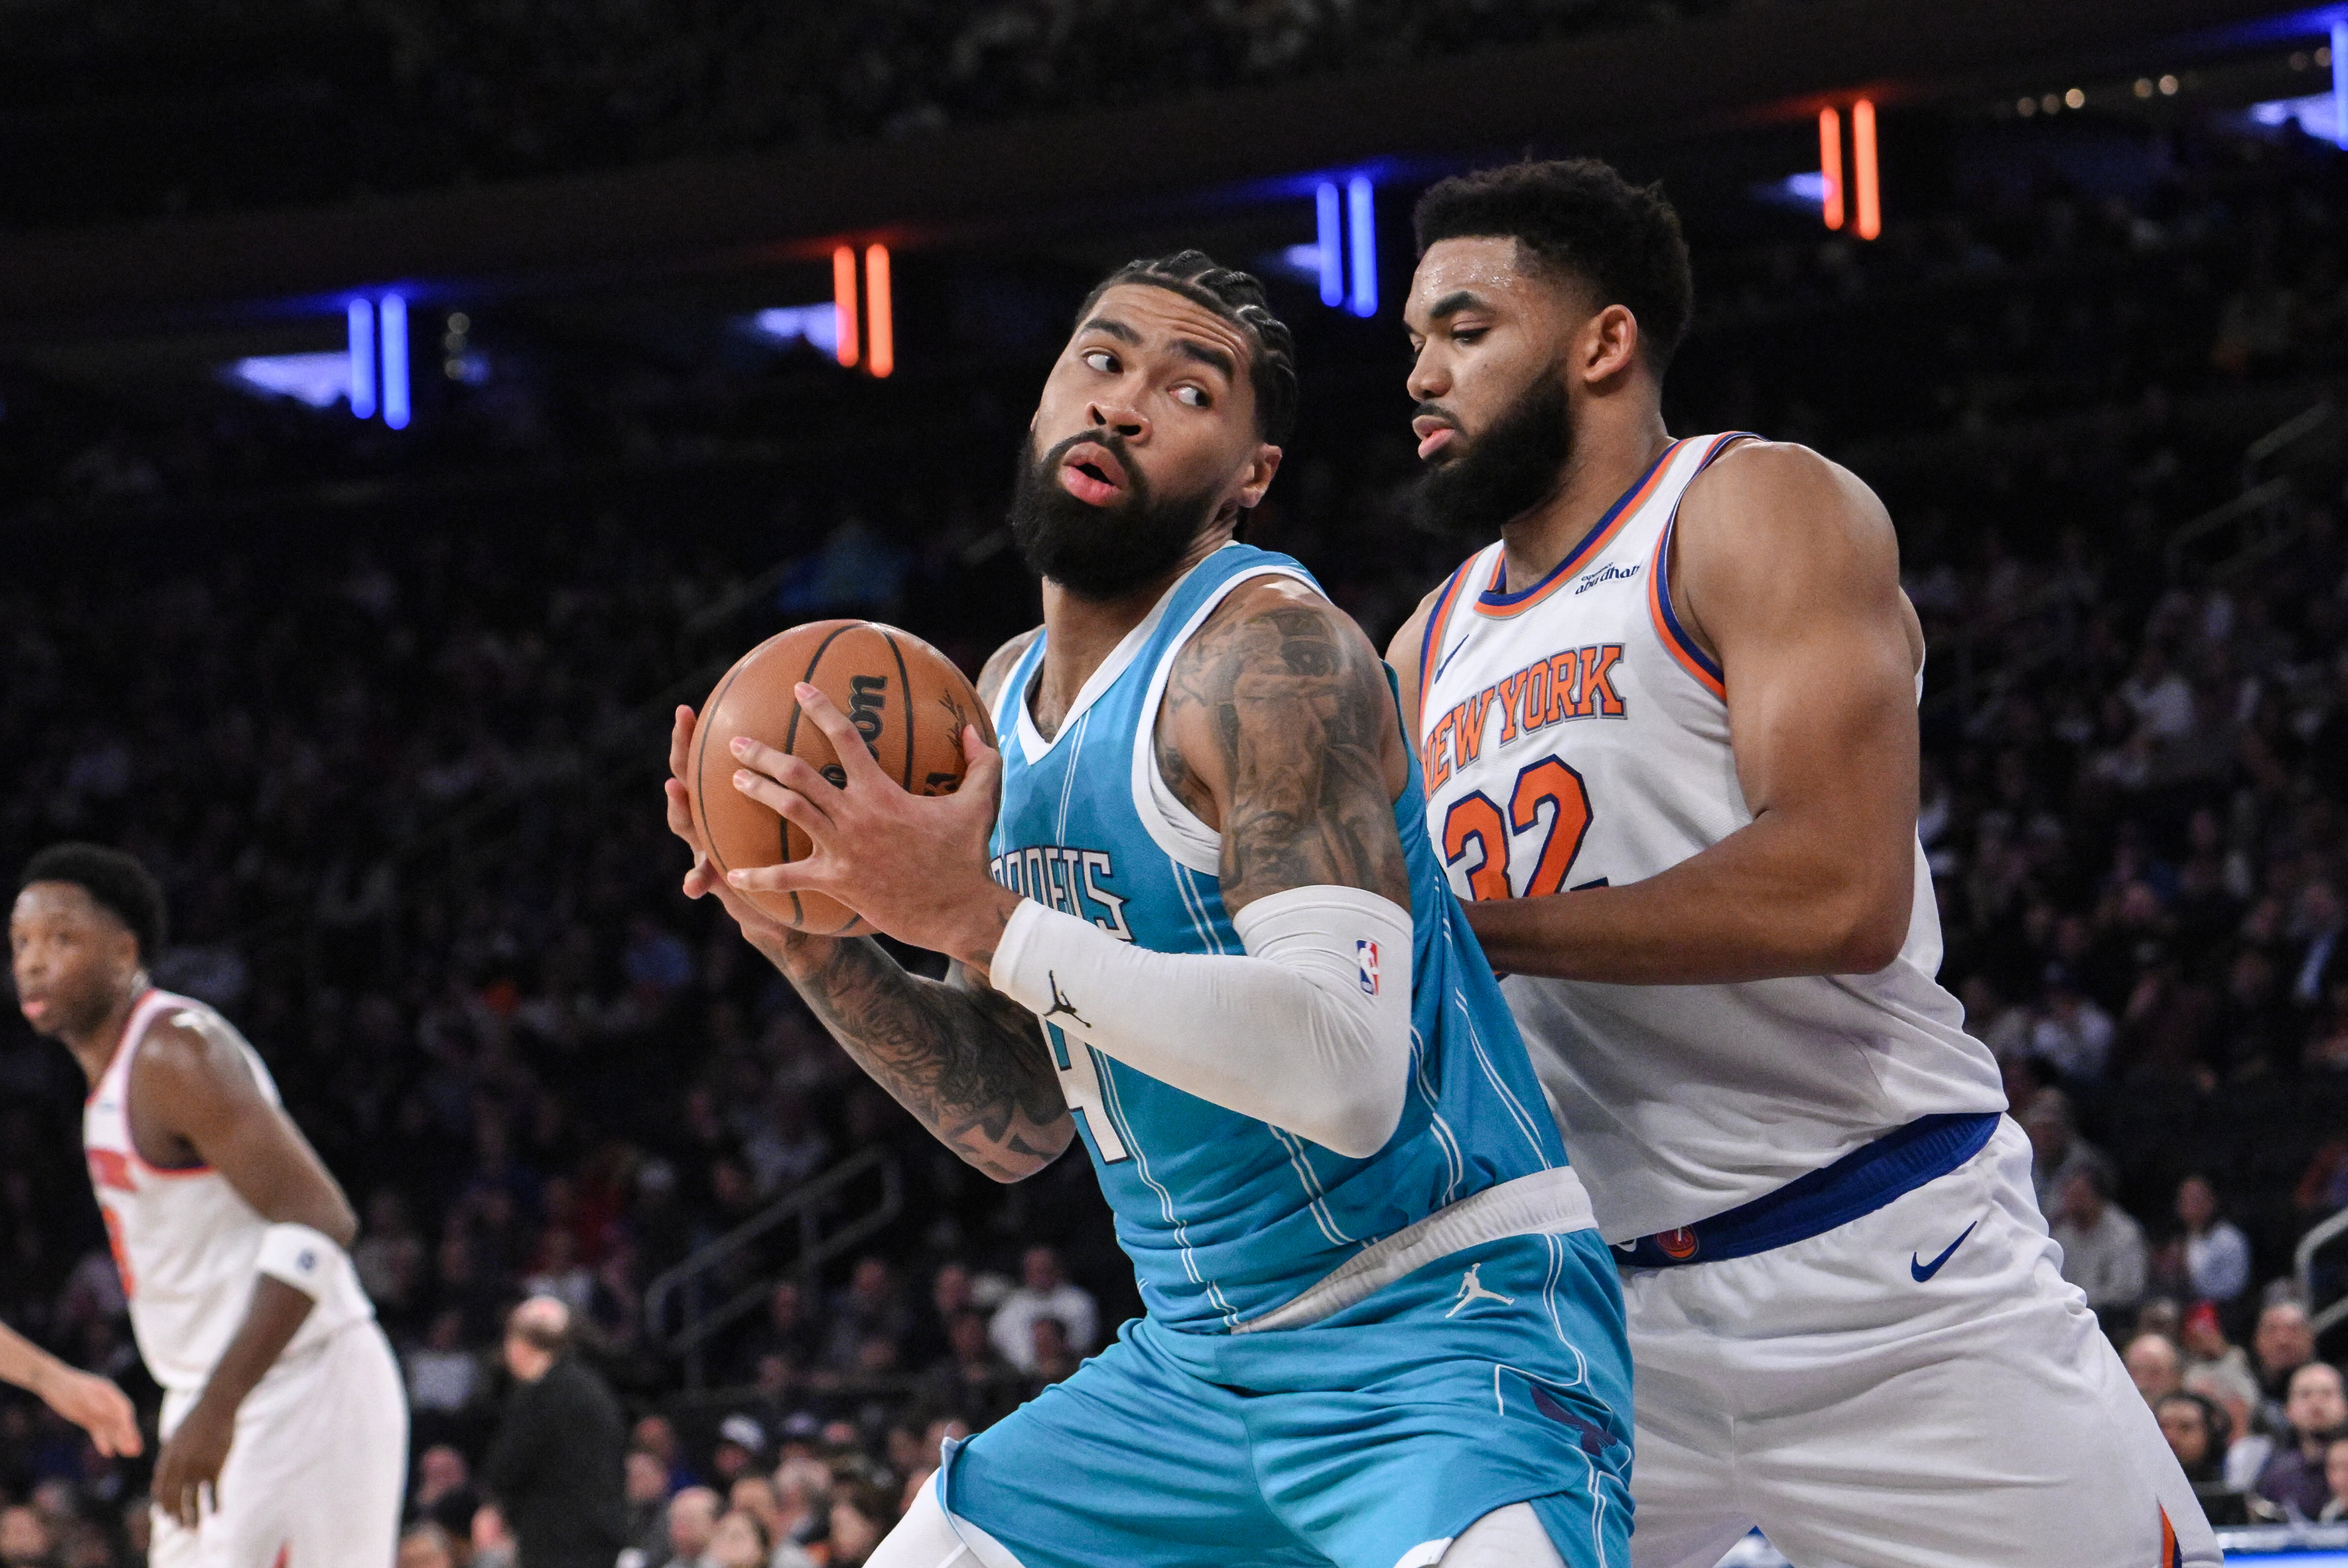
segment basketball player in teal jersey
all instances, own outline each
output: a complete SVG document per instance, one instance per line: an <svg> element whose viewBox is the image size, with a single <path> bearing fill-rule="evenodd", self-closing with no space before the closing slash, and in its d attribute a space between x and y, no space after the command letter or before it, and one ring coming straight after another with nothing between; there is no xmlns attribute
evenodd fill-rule
<svg viewBox="0 0 2348 1568"><path fill-rule="evenodd" d="M1073 1377L957 1449L871 1561L880 1568L1108 1568L1243 1563L1352 1568L1626 1566L1629 1384L1615 1275L1500 997L1427 845L1417 772L1377 653L1292 561L1232 542L1276 472L1296 392L1290 340L1252 279L1189 253L1122 268L1093 293L1047 381L1023 459L1014 531L1044 582L1045 625L1005 646L982 676L1004 753L965 732L971 773L957 795L915 799L880 773L843 717L808 686L798 698L847 760L840 787L790 757L734 737L737 787L808 829L816 849L803 861L714 878L698 843L686 892L716 894L855 1058L962 1157L1004 1181L1032 1174L1079 1137L1095 1162L1148 1311ZM760 915L739 892L784 888L836 896L884 933L955 959L944 984L910 976L869 941L806 938ZM670 785L670 824L691 841L682 785ZM683 766L694 720L680 711L672 762Z"/></svg>

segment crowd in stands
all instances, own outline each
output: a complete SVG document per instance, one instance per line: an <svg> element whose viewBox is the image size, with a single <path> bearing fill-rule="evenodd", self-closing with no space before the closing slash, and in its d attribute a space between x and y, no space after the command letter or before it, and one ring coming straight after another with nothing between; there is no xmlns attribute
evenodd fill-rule
<svg viewBox="0 0 2348 1568"><path fill-rule="evenodd" d="M0 14L0 68L30 154L0 202L0 220L14 226L308 201L744 149L910 136L1011 118L1110 108L1242 86L1380 67L1611 29L1659 26L1728 8L1735 0L863 0L815 9L721 0L684 11L607 0L518 7L468 0L399 0L359 5L320 0L224 0L166 8L134 0L90 5L29 5ZM74 181L63 137L52 147L34 112L50 104L73 107L73 148L105 159L108 179ZM208 84L201 102L187 101L191 77ZM159 124L180 134L157 146Z"/></svg>
<svg viewBox="0 0 2348 1568"><path fill-rule="evenodd" d="M966 1171L863 1078L712 910L683 901L657 797L667 704L697 699L730 655L776 626L826 613L887 613L972 665L1034 615L1032 592L994 524L1021 409L986 387L909 385L887 397L959 399L958 435L896 455L880 480L786 455L746 482L686 464L688 423L871 415L804 366L721 407L703 382L684 416L592 389L528 426L519 459L640 427L646 468L523 492L449 490L284 416L208 445L209 426L88 423L76 441L0 417L0 857L73 836L129 846L164 879L176 926L158 978L220 1004L270 1059L293 1111L366 1215L356 1263L402 1357L417 1421L407 1565L499 1564L511 1545L478 1476L507 1387L495 1351L505 1310L523 1294L568 1303L579 1349L632 1412L625 1496L641 1566L860 1562L947 1436L982 1427L1093 1351L1138 1304L1081 1160L1007 1189ZM2348 1203L2348 501L2320 419L2250 528L2178 543L2178 530L2241 490L2250 440L2347 388L2348 299L2338 270L2348 179L2303 145L2214 137L2159 148L2160 175L2132 198L2041 183L1977 193L1872 245L1789 240L1697 255L1705 314L1675 373L1676 429L1749 428L1815 441L1876 483L1900 525L1910 590L1929 631L1921 820L1957 989L2038 1151L2037 1190L2065 1257L2217 1517L2322 1516L2348 1495L2348 1409L2309 1320L2343 1281L2291 1277L2296 1238ZM0 1317L148 1400L76 1147L82 1088L67 1058L8 1018L0 1042ZM1463 549L1409 530L1398 493L1411 469L1395 388L1313 370L1304 432L1253 537L1301 555L1381 641ZM808 1274L754 1254L761 1308L705 1347L707 1393L690 1392L644 1296L650 1280L843 1156L881 1148L901 1167L905 1216L863 1253ZM135 1560L142 1468L105 1462L32 1401L0 1398L0 1563L94 1568ZM377 474L386 498L337 512L270 484L285 466Z"/></svg>

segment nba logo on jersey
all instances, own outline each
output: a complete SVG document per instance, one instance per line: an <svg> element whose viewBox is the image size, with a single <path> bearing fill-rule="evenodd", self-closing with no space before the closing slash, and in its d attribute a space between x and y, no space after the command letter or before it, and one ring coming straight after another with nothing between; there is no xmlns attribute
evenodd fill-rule
<svg viewBox="0 0 2348 1568"><path fill-rule="evenodd" d="M1379 968L1378 947L1375 941L1362 940L1357 942L1357 961L1359 967L1359 980L1362 991L1374 996L1379 993Z"/></svg>

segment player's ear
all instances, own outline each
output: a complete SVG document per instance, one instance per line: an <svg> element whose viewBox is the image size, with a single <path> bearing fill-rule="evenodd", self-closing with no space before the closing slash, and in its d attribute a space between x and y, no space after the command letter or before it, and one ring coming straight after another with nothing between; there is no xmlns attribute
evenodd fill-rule
<svg viewBox="0 0 2348 1568"><path fill-rule="evenodd" d="M1283 456L1282 448L1269 443L1260 443L1249 461L1238 496L1238 505L1244 510L1251 510L1259 505L1278 470Z"/></svg>
<svg viewBox="0 0 2348 1568"><path fill-rule="evenodd" d="M1606 305L1591 317L1582 331L1580 354L1581 377L1585 382L1593 384L1614 377L1632 366L1639 352L1639 329L1635 317L1627 307L1618 303Z"/></svg>

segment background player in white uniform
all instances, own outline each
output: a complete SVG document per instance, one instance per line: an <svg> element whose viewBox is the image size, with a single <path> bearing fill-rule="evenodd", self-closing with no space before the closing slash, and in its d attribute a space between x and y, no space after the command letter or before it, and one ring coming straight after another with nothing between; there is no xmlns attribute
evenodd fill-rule
<svg viewBox="0 0 2348 1568"><path fill-rule="evenodd" d="M1896 536L1879 501L1856 478L1805 449L1729 436L1672 441L1660 414L1662 376L1691 309L1686 253L1669 205L1595 162L1521 165L1444 182L1419 207L1421 257L1406 312L1430 518L1498 542L1478 552L1425 603L1392 645L1427 774L1430 831L1519 1019L1606 1237L1621 1250L1636 1377L1635 1560L1642 1568L1711 1563L1754 1522L1799 1563L2121 1568L2219 1560L2193 1494L2078 1292L2065 1284L2029 1183L2029 1144L2003 1111L1999 1072L1935 977L1941 949L1931 884L1915 838L1920 627L1899 586Z"/></svg>
<svg viewBox="0 0 2348 1568"><path fill-rule="evenodd" d="M36 1030L64 1042L93 1085L83 1124L87 1157L145 1363L165 1393L155 1480L154 1568L381 1568L393 1561L405 1466L407 1415L396 1364L345 1253L356 1222L340 1189L282 1109L266 1068L235 1029L203 1004L153 989L144 959L160 942L164 903L153 879L128 854L72 843L42 851L26 868L9 923L13 971L21 1011Z"/></svg>

